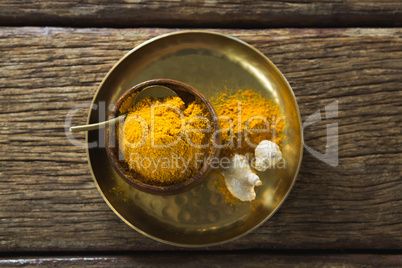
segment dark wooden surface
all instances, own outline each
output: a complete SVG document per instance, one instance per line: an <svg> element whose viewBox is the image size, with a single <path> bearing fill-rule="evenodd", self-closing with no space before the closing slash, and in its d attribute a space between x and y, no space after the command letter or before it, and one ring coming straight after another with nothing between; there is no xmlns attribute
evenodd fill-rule
<svg viewBox="0 0 402 268"><path fill-rule="evenodd" d="M298 100L303 119L335 100L339 102L339 116L305 128L305 143L316 150L324 150L327 123L339 122L339 166L334 169L305 152L302 166L298 180L288 200L273 218L256 231L243 238L217 248L226 249L238 248L387 249L401 249L402 243L401 185L402 151L401 131L402 95L401 86L402 68L401 64L402 46L400 29L283 29L279 30L223 30L222 32L238 37L259 49L279 67L292 85ZM64 135L64 122L67 112L75 105L89 102L101 80L114 63L134 46L152 37L171 31L164 29L119 29L13 28L2 28L0 32L2 76L0 82L2 111L0 115L2 144L2 179L0 186L2 220L0 222L1 238L0 251L25 250L129 250L174 249L148 239L132 230L116 217L103 201L92 180L87 166L85 150L71 145ZM73 124L85 124L87 111L82 110L74 119Z"/></svg>
<svg viewBox="0 0 402 268"><path fill-rule="evenodd" d="M217 27L260 28L283 27L336 27L367 26L371 27L402 26L402 2L398 0L379 1L375 0L319 0L315 1L307 0L293 0L289 1L279 0L270 1L262 0L232 0L228 1L212 0L173 0L159 1L137 0L100 0L96 1L80 0L68 0L62 1L44 0L40 1L26 0L16 1L0 0L0 24L7 25L65 26L136 27L140 26L155 27Z"/></svg>
<svg viewBox="0 0 402 268"><path fill-rule="evenodd" d="M335 267L368 267L372 266L379 267L400 267L402 260L402 255L351 254L329 254L321 255L283 254L239 253L240 252L232 253L211 252L203 253L195 252L191 254L168 252L170 253L133 253L129 255L107 255L103 256L95 255L90 255L85 257L72 255L64 256L42 257L20 257L0 259L0 266L19 266L62 267L139 267L163 266L172 267L231 267L259 267L263 268L270 267L304 267L308 268Z"/></svg>
<svg viewBox="0 0 402 268"><path fill-rule="evenodd" d="M363 28L359 26L400 26L401 5L399 1L375 2L347 1L343 3L332 1L253 2L256 8L246 1L216 2L110 2L102 4L82 1L46 2L0 1L0 118L0 266L81 266L182 265L195 264L199 266L220 265L286 266L319 267L325 266L378 267L402 266L402 100L402 28ZM327 123L339 123L339 166L330 167L305 151L299 177L289 197L279 211L265 224L245 237L227 244L198 251L172 247L151 240L131 229L116 216L103 201L92 180L86 160L85 150L71 145L64 134L64 122L67 112L75 105L90 102L100 82L114 63L135 46L157 35L180 30L169 26L204 26L208 29L232 35L253 45L273 61L285 75L294 90L304 120L320 108L322 113L326 105L338 100L339 110L338 117L316 123L304 130L306 145L320 151L325 151ZM72 119L75 125L86 123L87 112L82 110ZM19 27L30 25L57 25L82 27ZM308 18L296 25L298 16ZM156 28L134 28L149 25L160 26ZM280 27L276 29L245 29L250 27L267 28ZM77 138L83 142L83 134L76 134ZM350 28L335 28L346 25L355 26ZM233 26L237 29L215 29ZM112 26L124 26L128 28L117 29ZM335 26L326 29L316 26ZM89 28L98 25L107 28ZM309 28L283 28L289 26Z"/></svg>

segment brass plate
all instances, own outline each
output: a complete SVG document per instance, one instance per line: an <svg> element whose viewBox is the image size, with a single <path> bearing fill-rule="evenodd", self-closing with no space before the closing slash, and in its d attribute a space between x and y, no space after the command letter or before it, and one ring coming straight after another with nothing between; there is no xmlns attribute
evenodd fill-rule
<svg viewBox="0 0 402 268"><path fill-rule="evenodd" d="M251 88L262 92L267 98L271 98L283 108L287 122L287 139L283 144L282 152L287 168L271 170L258 174L263 182L262 186L256 187L256 199L251 202L242 202L234 206L226 202L224 196L217 188L214 181L217 177L216 173L212 173L198 186L187 192L171 196L158 196L145 193L131 187L119 177L110 164L103 144L104 131L92 131L87 134L87 143L97 142L98 147L87 150L89 164L95 183L106 202L117 215L130 226L145 235L158 241L177 246L195 247L216 245L241 237L261 225L274 214L287 197L296 179L301 162L303 141L300 114L293 91L280 71L263 54L244 42L229 36L210 32L198 31L187 31L173 33L154 38L135 48L122 58L110 71L104 79L94 97L88 118L88 124L102 121L107 117L108 109L103 113L91 108L113 105L125 91L134 85L149 79L164 78L179 80L196 88L209 99L225 87L237 89L244 88Z"/></svg>

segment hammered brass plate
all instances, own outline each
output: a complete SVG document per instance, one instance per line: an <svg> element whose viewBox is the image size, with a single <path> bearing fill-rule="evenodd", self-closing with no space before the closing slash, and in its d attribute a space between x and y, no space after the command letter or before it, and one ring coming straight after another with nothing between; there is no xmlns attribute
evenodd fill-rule
<svg viewBox="0 0 402 268"><path fill-rule="evenodd" d="M88 118L88 123L95 123L103 120L107 117L108 109L101 113L95 107L109 107L128 89L134 85L150 79L161 78L175 79L191 85L210 98L225 87L235 89L255 89L282 106L286 119L286 140L283 144L282 152L287 168L271 170L258 174L263 182L262 186L256 187L256 199L251 202L244 202L234 205L225 201L225 197L216 185L217 174L212 172L200 185L185 193L169 196L158 196L145 193L131 187L119 177L110 164L104 146L104 131L92 131L87 134L87 143L96 142L98 146L87 150L89 164L95 183L106 202L119 217L134 229L145 235L158 241L177 246L196 247L216 245L241 237L261 225L274 214L287 197L296 179L301 162L303 141L300 115L296 100L292 90L284 77L271 61L251 46L235 38L217 33L201 31L187 31L173 33L154 38L133 49L114 66L104 79L94 97Z"/></svg>

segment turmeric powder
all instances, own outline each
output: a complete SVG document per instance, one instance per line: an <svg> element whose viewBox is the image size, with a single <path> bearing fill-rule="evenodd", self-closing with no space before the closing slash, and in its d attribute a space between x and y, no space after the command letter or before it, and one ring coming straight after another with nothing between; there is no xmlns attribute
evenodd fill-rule
<svg viewBox="0 0 402 268"><path fill-rule="evenodd" d="M159 186L174 185L194 176L202 166L203 159L207 157L210 147L211 128L209 124L211 117L205 105L197 99L186 106L182 99L178 97L167 97L162 99L147 97L128 109L129 112L124 123L120 128L119 146L130 169L132 176L147 184Z"/></svg>
<svg viewBox="0 0 402 268"><path fill-rule="evenodd" d="M138 102L134 107L130 106L132 99L128 100L120 109L120 113L129 112L123 124L119 124L117 131L119 149L124 156L123 163L129 174L144 183L157 186L167 186L176 184L194 176L202 166L211 149L211 137L217 133L212 133L212 118L205 104L199 99L186 103L178 97L169 97L160 99L148 97ZM234 94L230 95L223 93L217 94L211 101L217 115L220 126L221 143L217 145L222 148L221 157L232 157L235 153L242 154L253 153L256 146L263 140L270 140L281 146L284 136L285 121L281 112L280 107L253 90L240 90ZM218 183L224 188L224 183Z"/></svg>
<svg viewBox="0 0 402 268"><path fill-rule="evenodd" d="M266 140L272 141L281 148L282 143L285 138L284 132L285 128L285 119L278 105L265 98L259 93L252 90L240 90L234 94L230 95L226 93L218 93L211 101L217 114L221 133L222 143L221 142L222 149L221 156L231 158L235 153L245 155L249 154L253 156L254 150L261 141ZM225 179L222 175L216 180L215 185L225 198L225 202L233 206L238 206L239 200L235 198L227 188L225 183Z"/></svg>
<svg viewBox="0 0 402 268"><path fill-rule="evenodd" d="M232 157L235 153L242 154L253 153L255 148L262 140L271 140L281 148L284 137L285 119L281 111L279 106L272 101L265 98L259 93L252 90L240 90L232 95L221 93L217 94L211 101L219 120L219 125L221 132L222 141L221 145L223 148L221 156Z"/></svg>

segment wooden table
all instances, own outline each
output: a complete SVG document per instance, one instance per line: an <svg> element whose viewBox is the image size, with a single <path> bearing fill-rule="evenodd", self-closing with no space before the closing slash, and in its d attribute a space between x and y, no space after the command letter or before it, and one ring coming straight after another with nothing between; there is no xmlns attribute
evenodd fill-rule
<svg viewBox="0 0 402 268"><path fill-rule="evenodd" d="M331 266L402 266L402 29L402 1L347 0L343 2L331 0L259 1L241 0L221 1L125 1L121 0L77 1L12 1L0 0L0 144L0 265L10 266L33 265L92 266L171 265L226 266L265 267L269 265L314 267ZM283 206L269 221L252 233L231 243L199 250L191 250L169 246L154 241L134 231L117 217L104 202L94 184L87 163L85 150L74 146L66 139L64 125L67 112L75 105L90 102L102 79L118 59L141 42L164 33L193 28L213 30L237 37L256 47L276 64L286 77L295 92L303 120L321 108L323 120L304 129L305 143L316 151L326 151L326 125L337 122L339 131L339 166L331 167L305 151L301 170L294 188ZM339 112L337 117L325 119L324 106L338 100ZM72 120L75 125L86 123L87 110L80 110ZM75 135L82 142L84 135Z"/></svg>

